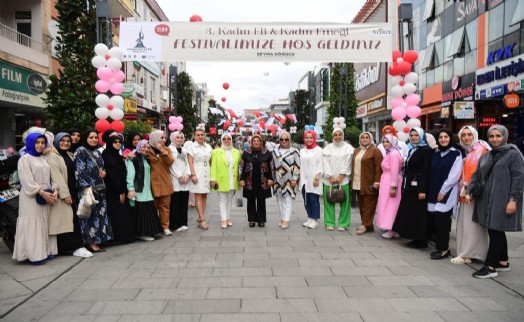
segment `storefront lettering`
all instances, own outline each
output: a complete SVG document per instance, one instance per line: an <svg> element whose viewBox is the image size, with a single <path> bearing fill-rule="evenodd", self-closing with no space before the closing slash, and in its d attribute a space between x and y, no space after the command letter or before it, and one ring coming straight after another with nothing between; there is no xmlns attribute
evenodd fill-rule
<svg viewBox="0 0 524 322"><path fill-rule="evenodd" d="M356 73L356 77L355 88L356 91L359 91L373 83L377 82L379 78L380 70L380 63L377 63L376 66L370 66L366 69L359 73Z"/></svg>
<svg viewBox="0 0 524 322"><path fill-rule="evenodd" d="M5 90L2 90L2 97L4 97L11 100L12 101L27 102L30 100L29 95L17 92Z"/></svg>
<svg viewBox="0 0 524 322"><path fill-rule="evenodd" d="M478 120L478 127L490 127L499 123L498 117L480 117Z"/></svg>
<svg viewBox="0 0 524 322"><path fill-rule="evenodd" d="M9 81L17 83L22 84L22 81L23 77L22 73L14 71L14 70L6 68L2 68L1 71L2 79L5 79Z"/></svg>
<svg viewBox="0 0 524 322"><path fill-rule="evenodd" d="M465 3L466 2L460 2L458 6L458 12L457 21L461 21L470 15L476 13L477 9L478 9L477 0L469 0Z"/></svg>
<svg viewBox="0 0 524 322"><path fill-rule="evenodd" d="M496 80L502 80L511 76L515 77L524 72L524 62L520 57L517 62L513 61L506 66L500 67L495 67L495 69L479 75L477 75L476 80L477 85L487 84L492 82Z"/></svg>
<svg viewBox="0 0 524 322"><path fill-rule="evenodd" d="M469 87L465 88L460 88L454 91L449 92L442 95L442 100L443 102L447 101L451 101L460 100L474 95L473 85Z"/></svg>
<svg viewBox="0 0 524 322"><path fill-rule="evenodd" d="M488 55L486 63L488 65L513 57L513 52L515 45L516 47L516 42L512 44L507 46L491 52Z"/></svg>
<svg viewBox="0 0 524 322"><path fill-rule="evenodd" d="M383 107L383 103L384 99L382 98L380 99L374 100L368 103L367 108L368 111L374 110Z"/></svg>

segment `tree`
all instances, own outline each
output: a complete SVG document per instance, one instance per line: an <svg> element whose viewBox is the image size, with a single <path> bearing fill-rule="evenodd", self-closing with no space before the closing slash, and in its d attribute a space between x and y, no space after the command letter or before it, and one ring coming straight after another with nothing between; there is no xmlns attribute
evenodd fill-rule
<svg viewBox="0 0 524 322"><path fill-rule="evenodd" d="M298 128L302 128L306 125L311 125L311 120L310 116L311 108L310 95L309 91L303 90L296 90L294 94L294 105L296 109L297 124L294 125Z"/></svg>
<svg viewBox="0 0 524 322"><path fill-rule="evenodd" d="M182 72L178 74L176 86L177 90L176 97L176 115L183 117L183 122L184 128L182 131L186 137L191 137L197 125L199 124L200 120L197 115L197 110L193 103L194 92L191 84L191 80L189 74Z"/></svg>
<svg viewBox="0 0 524 322"><path fill-rule="evenodd" d="M56 49L58 61L62 67L57 75L53 74L49 78L50 83L44 101L48 105L44 110L46 126L56 133L74 127L85 129L93 126L95 119L94 112L96 108L95 100L96 92L94 86L97 79L95 68L91 65L91 59L94 55L94 47L96 43L96 26L95 1L58 0L55 6L59 15L57 19L59 26Z"/></svg>

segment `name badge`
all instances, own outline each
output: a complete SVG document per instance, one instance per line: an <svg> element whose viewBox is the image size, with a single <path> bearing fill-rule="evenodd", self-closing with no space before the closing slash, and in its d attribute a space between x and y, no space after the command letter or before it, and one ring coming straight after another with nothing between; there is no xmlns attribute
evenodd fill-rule
<svg viewBox="0 0 524 322"><path fill-rule="evenodd" d="M411 186L415 186L414 187L418 186L418 182L416 181L412 181L411 184Z"/></svg>

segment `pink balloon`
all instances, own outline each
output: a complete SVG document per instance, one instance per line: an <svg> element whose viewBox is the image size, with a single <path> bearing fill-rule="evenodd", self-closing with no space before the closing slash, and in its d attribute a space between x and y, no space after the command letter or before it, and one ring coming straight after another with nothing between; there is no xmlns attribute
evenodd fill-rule
<svg viewBox="0 0 524 322"><path fill-rule="evenodd" d="M176 123L176 117L174 116L170 116L169 119L169 123ZM172 130L170 131L175 131L173 130Z"/></svg>
<svg viewBox="0 0 524 322"><path fill-rule="evenodd" d="M98 80L95 84L95 86L96 90L100 93L106 93L109 89L109 83L106 81L102 80Z"/></svg>
<svg viewBox="0 0 524 322"><path fill-rule="evenodd" d="M404 99L401 97L396 97L392 99L391 104L392 108L394 109L403 105L401 104L404 103Z"/></svg>
<svg viewBox="0 0 524 322"><path fill-rule="evenodd" d="M177 123L176 125L175 123L176 129L176 130L180 131L183 130L183 125L179 123Z"/></svg>
<svg viewBox="0 0 524 322"><path fill-rule="evenodd" d="M107 67L101 67L97 69L97 75L100 80L104 80L107 81L112 77L113 73L111 69Z"/></svg>
<svg viewBox="0 0 524 322"><path fill-rule="evenodd" d="M420 116L421 114L421 108L417 106L408 106L406 109L406 114L411 118L416 118Z"/></svg>
<svg viewBox="0 0 524 322"><path fill-rule="evenodd" d="M176 124L170 123L168 126L169 130L171 131L175 131L176 129Z"/></svg>
<svg viewBox="0 0 524 322"><path fill-rule="evenodd" d="M175 122L178 123L182 123L183 122L183 118L181 116L177 116L176 118L175 116Z"/></svg>
<svg viewBox="0 0 524 322"><path fill-rule="evenodd" d="M396 120L403 120L406 116L406 109L405 109L402 107L398 107L394 109L393 109L391 113L393 119Z"/></svg>
<svg viewBox="0 0 524 322"><path fill-rule="evenodd" d="M112 79L113 77L116 82L123 82L125 79L125 75L123 71L120 70L112 72Z"/></svg>
<svg viewBox="0 0 524 322"><path fill-rule="evenodd" d="M419 104L420 102L420 96L417 94L413 94L415 93L408 95L405 99L406 103L410 106L415 106Z"/></svg>
<svg viewBox="0 0 524 322"><path fill-rule="evenodd" d="M110 90L113 94L118 95L122 93L123 91L123 87L122 83L114 83L110 85Z"/></svg>

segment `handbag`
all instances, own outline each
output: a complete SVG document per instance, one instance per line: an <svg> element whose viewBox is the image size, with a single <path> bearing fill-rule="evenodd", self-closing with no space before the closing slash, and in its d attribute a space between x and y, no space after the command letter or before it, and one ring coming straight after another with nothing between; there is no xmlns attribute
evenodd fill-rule
<svg viewBox="0 0 524 322"><path fill-rule="evenodd" d="M37 194L35 198L37 203L37 204L42 205L46 205L47 203L47 201L39 194ZM52 193L54 192L53 190L48 188L43 191Z"/></svg>
<svg viewBox="0 0 524 322"><path fill-rule="evenodd" d="M87 219L91 216L92 210L92 209L95 205L99 203L95 198L91 187L90 187L86 189L81 198L78 206L77 215L80 219Z"/></svg>
<svg viewBox="0 0 524 322"><path fill-rule="evenodd" d="M330 187L327 193L327 198L328 202L333 203L341 203L345 201L345 194L344 190L341 189L340 185L335 185L337 186L330 186Z"/></svg>

